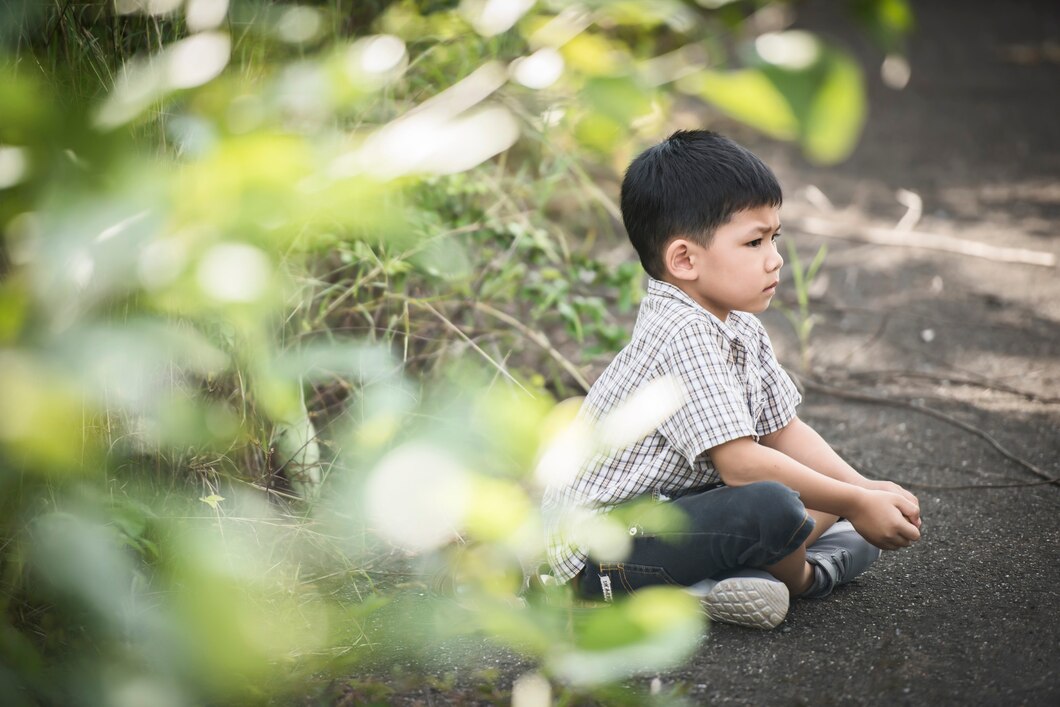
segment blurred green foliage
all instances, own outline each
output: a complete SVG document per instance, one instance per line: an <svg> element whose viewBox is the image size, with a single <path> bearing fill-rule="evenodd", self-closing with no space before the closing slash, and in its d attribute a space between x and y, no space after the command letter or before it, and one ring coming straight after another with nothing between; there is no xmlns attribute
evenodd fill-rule
<svg viewBox="0 0 1060 707"><path fill-rule="evenodd" d="M579 608L562 587L523 591L523 576L543 552L536 499L555 459L571 465L596 442L572 425L574 405L553 403L583 390L582 357L616 351L628 338L620 320L642 296L640 267L615 253L618 213L613 200L619 172L637 151L673 127L672 115L704 101L771 136L799 142L812 160L838 161L854 147L865 112L861 70L842 49L791 27L793 7L777 2L549 2L173 0L21 0L0 5L0 695L3 704L118 705L283 702L305 695L314 680L379 668L381 656L421 657L459 634L483 635L518 651L568 695L683 661L703 634L703 619L690 596L662 588L604 608ZM852 7L887 52L898 51L912 20L904 0L866 1ZM450 596L424 595L436 573Z"/></svg>

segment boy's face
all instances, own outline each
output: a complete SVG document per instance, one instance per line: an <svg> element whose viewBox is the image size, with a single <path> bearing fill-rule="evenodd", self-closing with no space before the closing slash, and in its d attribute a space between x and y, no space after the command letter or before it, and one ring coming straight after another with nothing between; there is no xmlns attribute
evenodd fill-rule
<svg viewBox="0 0 1060 707"><path fill-rule="evenodd" d="M691 244L688 251L688 272L681 278L688 287L683 289L709 311L724 322L730 311L762 312L766 309L775 293L783 260L776 247L780 226L779 207L764 206L735 213L728 222L718 228L708 248Z"/></svg>

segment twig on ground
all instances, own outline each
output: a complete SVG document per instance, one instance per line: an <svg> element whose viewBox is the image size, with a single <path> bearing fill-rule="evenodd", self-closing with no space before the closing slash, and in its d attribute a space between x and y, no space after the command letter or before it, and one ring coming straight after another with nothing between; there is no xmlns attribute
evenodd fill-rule
<svg viewBox="0 0 1060 707"><path fill-rule="evenodd" d="M1021 466L1048 483L1060 486L1060 478L1050 475L1032 463L1011 452L993 437L982 429L958 419L948 414L915 402L862 392L850 391L837 388L812 380L805 379L800 382L803 389L815 391L830 396L863 402L908 408L943 421L979 437L984 440L1001 455Z"/></svg>
<svg viewBox="0 0 1060 707"><path fill-rule="evenodd" d="M921 197L914 192L904 189L899 189L896 194L896 198L899 203L907 207L907 211L895 226L894 230L898 232L911 232L920 221L923 211L923 203Z"/></svg>
<svg viewBox="0 0 1060 707"><path fill-rule="evenodd" d="M885 452L886 459L900 462L904 466L918 466L936 469L951 473L969 475L973 474L985 479L992 476L997 483L965 484L953 485L934 485L902 480L891 477L880 477L884 480L896 482L904 486L916 487L930 489L963 489L986 488L1003 488L1048 485L1050 481L1045 480L1028 482L988 472L976 467L955 467L947 464L935 463L929 460L905 458ZM835 447L837 452L846 459L848 452L841 447Z"/></svg>
<svg viewBox="0 0 1060 707"><path fill-rule="evenodd" d="M1029 400L1046 404L1060 404L1060 398L1040 395L986 379L979 380L940 373L923 372L904 370L886 370L845 371L845 377L850 378L862 379L871 378L875 380L885 377L910 378L975 387L1019 396Z"/></svg>
<svg viewBox="0 0 1060 707"><path fill-rule="evenodd" d="M815 235L890 246L911 247L948 252L1000 262L1051 267L1056 267L1056 257L1051 253L1026 249L995 246L947 235L913 230L904 231L891 228L871 227L859 229L852 225L836 224L824 219L808 217L797 221L791 225L796 229Z"/></svg>
<svg viewBox="0 0 1060 707"><path fill-rule="evenodd" d="M965 490L988 489L1018 488L1040 486L1048 485L1056 481L1044 480L1029 482L1024 482L1005 484L979 484L957 485L932 485L906 481L891 478L886 480L899 484L904 487L937 490Z"/></svg>
<svg viewBox="0 0 1060 707"><path fill-rule="evenodd" d="M589 383L573 364L556 349L552 345L547 336L543 333L530 328L512 316L489 305L481 302L475 302L474 307L480 311L502 321L517 330L548 353L582 388L587 393L589 389Z"/></svg>

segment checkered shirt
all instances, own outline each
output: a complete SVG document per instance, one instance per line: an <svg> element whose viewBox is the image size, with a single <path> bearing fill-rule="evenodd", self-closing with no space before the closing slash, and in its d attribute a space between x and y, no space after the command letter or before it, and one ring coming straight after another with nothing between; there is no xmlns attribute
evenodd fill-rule
<svg viewBox="0 0 1060 707"><path fill-rule="evenodd" d="M593 422L600 419L643 385L666 374L680 380L685 390L685 403L653 432L625 449L602 451L589 460L571 483L547 488L542 502L550 566L557 581L568 581L582 570L588 553L571 540L564 530L575 516L570 509L603 512L638 496L673 497L721 482L708 452L711 448L740 437L758 438L785 427L793 418L801 398L792 381L778 364L766 331L754 315L733 311L723 323L675 286L650 278L647 294L640 307L631 342L614 359L590 389L580 413Z"/></svg>

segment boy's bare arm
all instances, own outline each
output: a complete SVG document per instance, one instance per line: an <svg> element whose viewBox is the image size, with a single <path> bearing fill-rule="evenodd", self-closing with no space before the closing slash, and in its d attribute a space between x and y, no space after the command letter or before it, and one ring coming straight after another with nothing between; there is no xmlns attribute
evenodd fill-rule
<svg viewBox="0 0 1060 707"><path fill-rule="evenodd" d="M867 540L880 548L890 550L906 547L919 538L919 530L910 519L919 518L919 510L915 503L896 493L867 488L820 473L780 451L755 442L748 436L716 446L709 451L714 464L722 480L729 486L739 486L758 481L770 480L779 482L798 492L807 507L846 517Z"/></svg>
<svg viewBox="0 0 1060 707"><path fill-rule="evenodd" d="M887 491L900 494L919 507L919 501L913 494L894 482L867 479L846 463L814 429L796 416L785 427L761 438L761 443L783 453L810 468L838 480L864 488ZM920 528L919 516L915 519L909 519Z"/></svg>

